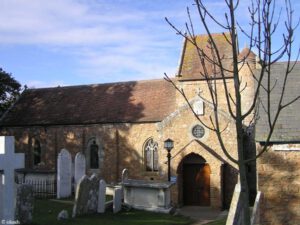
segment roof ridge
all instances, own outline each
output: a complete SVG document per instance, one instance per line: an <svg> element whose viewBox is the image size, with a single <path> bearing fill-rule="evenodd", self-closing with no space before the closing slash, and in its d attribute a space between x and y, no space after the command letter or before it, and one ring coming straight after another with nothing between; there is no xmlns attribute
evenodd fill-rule
<svg viewBox="0 0 300 225"><path fill-rule="evenodd" d="M121 84L138 83L144 83L153 82L164 81L164 79L162 77L161 79L157 79L141 80L122 81L116 82L100 83L88 84L72 85L64 86L50 87L32 88L28 88L27 91L43 90L52 89L62 89L75 88L86 87L90 86L90 87L94 86L98 86L115 85Z"/></svg>

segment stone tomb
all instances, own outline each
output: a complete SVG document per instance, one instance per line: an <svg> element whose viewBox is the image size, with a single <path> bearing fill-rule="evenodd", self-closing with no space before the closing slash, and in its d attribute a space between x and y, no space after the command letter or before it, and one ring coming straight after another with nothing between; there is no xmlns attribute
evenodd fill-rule
<svg viewBox="0 0 300 225"><path fill-rule="evenodd" d="M71 196L72 192L72 162L71 155L66 149L62 149L58 156L58 160L57 165L58 165L57 172L57 199L64 198Z"/></svg>
<svg viewBox="0 0 300 225"><path fill-rule="evenodd" d="M75 217L79 215L89 214L96 213L98 208L98 198L99 184L99 180L95 174L94 173L91 177L85 176L81 178L78 184L78 187L76 191L75 200L75 204L74 204L72 217Z"/></svg>
<svg viewBox="0 0 300 225"><path fill-rule="evenodd" d="M75 187L77 187L77 185L80 179L85 175L86 175L86 159L83 153L79 152L78 152L75 157L74 173Z"/></svg>
<svg viewBox="0 0 300 225"><path fill-rule="evenodd" d="M168 213L172 210L170 195L170 188L175 183L167 182L156 182L152 181L136 180L128 179L123 181L124 195L124 203L134 208L144 210L157 212Z"/></svg>
<svg viewBox="0 0 300 225"><path fill-rule="evenodd" d="M15 206L16 192L15 175L14 173L15 169L19 169L24 168L24 153L15 153L14 144L14 136L0 136L0 171L2 171L2 175L0 175L1 180L0 181L0 189L2 193L0 193L0 221L6 223L6 221L15 221Z"/></svg>

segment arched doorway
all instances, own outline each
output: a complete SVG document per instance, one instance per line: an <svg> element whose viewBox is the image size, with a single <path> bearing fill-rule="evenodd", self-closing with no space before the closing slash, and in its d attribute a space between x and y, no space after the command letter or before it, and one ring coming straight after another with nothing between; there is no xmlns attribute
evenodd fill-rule
<svg viewBox="0 0 300 225"><path fill-rule="evenodd" d="M182 171L182 189L183 205L187 205L210 206L210 173L211 173L209 164L207 164L205 159L199 155L193 153L186 156L182 161L181 167Z"/></svg>

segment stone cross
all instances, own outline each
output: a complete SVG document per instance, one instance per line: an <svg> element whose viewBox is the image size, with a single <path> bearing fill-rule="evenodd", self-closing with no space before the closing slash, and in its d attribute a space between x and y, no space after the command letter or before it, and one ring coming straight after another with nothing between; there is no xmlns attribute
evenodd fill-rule
<svg viewBox="0 0 300 225"><path fill-rule="evenodd" d="M75 157L74 176L76 189L80 179L85 175L86 175L86 160L84 154L80 152L78 152Z"/></svg>
<svg viewBox="0 0 300 225"><path fill-rule="evenodd" d="M2 178L0 181L1 191L0 195L2 195L2 202L0 202L0 217L1 221L3 220L8 221L10 220L15 221L15 209L16 191L15 176L14 172L16 168L17 169L24 168L24 153L15 153L14 144L14 136L0 136L0 168L3 172Z"/></svg>
<svg viewBox="0 0 300 225"><path fill-rule="evenodd" d="M71 155L66 149L62 149L58 156L57 181L57 198L65 198L71 196L72 190L72 160Z"/></svg>

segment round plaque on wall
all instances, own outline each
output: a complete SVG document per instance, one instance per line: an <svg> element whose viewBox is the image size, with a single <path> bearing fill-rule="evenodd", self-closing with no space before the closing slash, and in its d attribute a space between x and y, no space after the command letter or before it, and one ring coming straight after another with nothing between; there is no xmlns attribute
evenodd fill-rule
<svg viewBox="0 0 300 225"><path fill-rule="evenodd" d="M195 125L192 129L192 133L194 137L198 138L202 138L203 137L205 133L205 128L204 130L203 126L199 125Z"/></svg>

